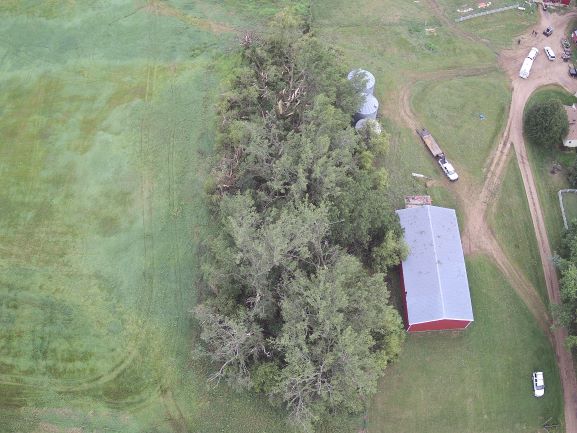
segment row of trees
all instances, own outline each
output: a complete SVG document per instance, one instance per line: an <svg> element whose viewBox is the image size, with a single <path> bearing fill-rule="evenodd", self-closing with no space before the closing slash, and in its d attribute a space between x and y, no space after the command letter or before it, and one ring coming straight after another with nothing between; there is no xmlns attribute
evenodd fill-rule
<svg viewBox="0 0 577 433"><path fill-rule="evenodd" d="M555 258L561 275L560 282L561 305L555 306L554 314L559 324L567 328L569 335L566 342L569 348L577 348L577 221L573 221L563 237L560 256Z"/></svg>
<svg viewBox="0 0 577 433"><path fill-rule="evenodd" d="M400 227L387 197L387 172L373 163L387 151L388 135L376 135L369 130L357 135L349 123L360 102L336 52L319 42L300 19L287 13L276 16L266 37L247 36L242 40L241 64L220 105L221 125L214 171L208 190L210 212L219 230L203 244L203 299L194 312L200 324L205 354L216 368L209 380L222 380L269 395L271 401L286 406L292 419L308 431L328 414L358 412L375 389L386 365L398 355L404 336L401 319L390 303L384 274L407 254Z"/></svg>

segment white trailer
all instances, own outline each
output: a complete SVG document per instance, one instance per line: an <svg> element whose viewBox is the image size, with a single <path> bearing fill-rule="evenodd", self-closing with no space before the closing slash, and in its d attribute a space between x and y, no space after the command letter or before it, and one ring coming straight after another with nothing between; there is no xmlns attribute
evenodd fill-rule
<svg viewBox="0 0 577 433"><path fill-rule="evenodd" d="M539 52L537 48L533 47L532 47L528 55L524 60L522 66L520 70L519 75L521 78L526 79L528 78L533 64L533 62Z"/></svg>

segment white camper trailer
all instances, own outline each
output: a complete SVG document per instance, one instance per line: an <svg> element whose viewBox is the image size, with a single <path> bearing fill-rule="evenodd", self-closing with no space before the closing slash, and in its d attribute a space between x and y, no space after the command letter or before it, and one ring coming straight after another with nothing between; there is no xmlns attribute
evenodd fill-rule
<svg viewBox="0 0 577 433"><path fill-rule="evenodd" d="M522 66L520 70L519 75L521 78L526 79L529 77L530 71L532 67L534 59L535 59L539 51L536 47L532 47L528 55L524 60Z"/></svg>

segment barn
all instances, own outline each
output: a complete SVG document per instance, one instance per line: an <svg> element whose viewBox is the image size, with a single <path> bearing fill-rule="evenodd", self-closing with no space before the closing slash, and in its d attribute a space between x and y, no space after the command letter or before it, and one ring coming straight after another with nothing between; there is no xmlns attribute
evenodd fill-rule
<svg viewBox="0 0 577 433"><path fill-rule="evenodd" d="M397 210L401 225L404 230L404 237L409 249L409 254L401 266L401 278L405 303L405 321L408 332L463 329L467 328L474 319L464 258L456 215L453 209L427 205Z"/></svg>

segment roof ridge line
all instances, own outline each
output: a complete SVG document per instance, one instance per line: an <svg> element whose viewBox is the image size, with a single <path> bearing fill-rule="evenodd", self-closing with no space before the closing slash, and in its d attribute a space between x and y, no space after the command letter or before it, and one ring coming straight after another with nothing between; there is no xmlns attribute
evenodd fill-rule
<svg viewBox="0 0 577 433"><path fill-rule="evenodd" d="M444 299L443 292L443 288L440 276L440 272L438 264L438 260L437 247L435 240L435 232L433 228L431 215L430 210L432 206L426 205L428 217L429 227L430 225L430 231L432 239L435 263L436 274L437 274L438 285L441 301L442 311L442 315L444 319L446 316L446 312Z"/></svg>

